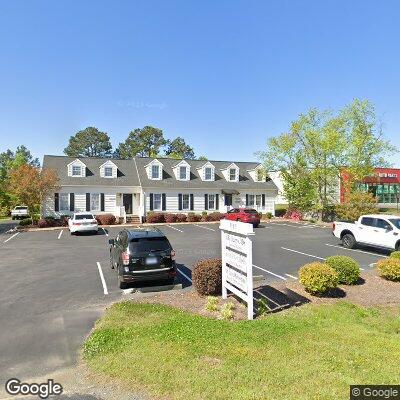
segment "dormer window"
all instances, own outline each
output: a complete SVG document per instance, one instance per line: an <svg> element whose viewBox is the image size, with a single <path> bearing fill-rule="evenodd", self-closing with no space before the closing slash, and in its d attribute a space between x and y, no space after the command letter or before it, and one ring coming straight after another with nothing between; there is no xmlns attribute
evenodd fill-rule
<svg viewBox="0 0 400 400"><path fill-rule="evenodd" d="M81 176L82 174L82 167L79 165L73 165L72 168L72 176Z"/></svg>
<svg viewBox="0 0 400 400"><path fill-rule="evenodd" d="M107 177L112 177L113 175L113 168L111 167L105 167L104 170L104 176Z"/></svg>
<svg viewBox="0 0 400 400"><path fill-rule="evenodd" d="M110 160L108 160L100 166L100 176L103 178L116 178L118 175L118 168L116 164Z"/></svg>
<svg viewBox="0 0 400 400"><path fill-rule="evenodd" d="M204 173L204 180L210 181L211 179L212 181L212 168L210 167L206 167Z"/></svg>
<svg viewBox="0 0 400 400"><path fill-rule="evenodd" d="M264 174L262 170L260 169L259 168L256 172L256 180L259 182L263 181L264 177Z"/></svg>
<svg viewBox="0 0 400 400"><path fill-rule="evenodd" d="M151 178L154 179L159 179L160 177L160 166L155 164L154 163L151 167Z"/></svg>
<svg viewBox="0 0 400 400"><path fill-rule="evenodd" d="M187 180L187 167L185 166L180 166L179 169L179 179L182 180Z"/></svg>
<svg viewBox="0 0 400 400"><path fill-rule="evenodd" d="M230 168L229 171L229 180L232 181L236 181L236 168Z"/></svg>

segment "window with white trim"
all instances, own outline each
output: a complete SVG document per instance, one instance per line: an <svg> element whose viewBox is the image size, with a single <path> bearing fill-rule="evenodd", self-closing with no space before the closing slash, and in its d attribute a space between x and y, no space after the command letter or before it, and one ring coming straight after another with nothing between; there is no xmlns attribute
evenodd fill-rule
<svg viewBox="0 0 400 400"><path fill-rule="evenodd" d="M210 210L214 210L215 208L215 194L209 194L208 197L208 209Z"/></svg>
<svg viewBox="0 0 400 400"><path fill-rule="evenodd" d="M107 177L112 177L113 175L113 167L104 167L104 176Z"/></svg>
<svg viewBox="0 0 400 400"><path fill-rule="evenodd" d="M262 205L262 196L261 194L257 194L256 197L256 206L261 207Z"/></svg>
<svg viewBox="0 0 400 400"><path fill-rule="evenodd" d="M100 211L100 194L98 193L91 193L90 196L90 210L93 211Z"/></svg>
<svg viewBox="0 0 400 400"><path fill-rule="evenodd" d="M210 167L205 167L204 174L204 180L209 181L213 180L212 179L212 168Z"/></svg>
<svg viewBox="0 0 400 400"><path fill-rule="evenodd" d="M153 210L157 211L161 211L162 209L162 195L160 194L153 194Z"/></svg>
<svg viewBox="0 0 400 400"><path fill-rule="evenodd" d="M69 194L67 193L60 193L59 196L59 210L62 211L69 211Z"/></svg>
<svg viewBox="0 0 400 400"><path fill-rule="evenodd" d="M187 167L185 166L180 166L179 169L179 179L182 180L186 180L187 178Z"/></svg>
<svg viewBox="0 0 400 400"><path fill-rule="evenodd" d="M151 178L154 179L159 179L160 177L160 166L156 164L153 164L151 167Z"/></svg>
<svg viewBox="0 0 400 400"><path fill-rule="evenodd" d="M82 174L82 167L79 165L73 165L72 168L72 176L81 176Z"/></svg>
<svg viewBox="0 0 400 400"><path fill-rule="evenodd" d="M248 206L254 206L255 204L255 195L251 194L249 195L248 196Z"/></svg>
<svg viewBox="0 0 400 400"><path fill-rule="evenodd" d="M236 168L230 168L229 171L229 180L232 181L236 181Z"/></svg>
<svg viewBox="0 0 400 400"><path fill-rule="evenodd" d="M189 210L190 208L190 195L188 194L183 194L182 197L182 210Z"/></svg>

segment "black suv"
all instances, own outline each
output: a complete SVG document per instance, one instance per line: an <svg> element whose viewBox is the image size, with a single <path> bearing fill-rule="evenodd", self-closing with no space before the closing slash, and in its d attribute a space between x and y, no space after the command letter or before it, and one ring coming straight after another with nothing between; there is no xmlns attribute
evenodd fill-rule
<svg viewBox="0 0 400 400"><path fill-rule="evenodd" d="M126 288L127 284L139 281L162 280L168 284L172 284L176 275L175 252L172 248L167 238L159 229L147 228L146 229L138 228L139 229L125 230L120 231L116 238L109 240L110 248L110 266L117 269L119 286L122 289Z"/></svg>

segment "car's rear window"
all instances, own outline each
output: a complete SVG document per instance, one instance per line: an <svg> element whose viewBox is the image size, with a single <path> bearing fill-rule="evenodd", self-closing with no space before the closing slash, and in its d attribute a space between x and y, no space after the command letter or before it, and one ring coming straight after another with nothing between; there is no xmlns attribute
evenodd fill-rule
<svg viewBox="0 0 400 400"><path fill-rule="evenodd" d="M78 214L80 215L75 215L75 220L91 219L91 220L95 219L93 215L91 214Z"/></svg>
<svg viewBox="0 0 400 400"><path fill-rule="evenodd" d="M248 214L258 214L258 212L254 209L245 209L244 212Z"/></svg>
<svg viewBox="0 0 400 400"><path fill-rule="evenodd" d="M171 246L167 238L136 238L130 241L130 250L133 252L140 252L161 251L170 250Z"/></svg>
<svg viewBox="0 0 400 400"><path fill-rule="evenodd" d="M27 207L17 206L14 208L17 210L27 210L28 208Z"/></svg>

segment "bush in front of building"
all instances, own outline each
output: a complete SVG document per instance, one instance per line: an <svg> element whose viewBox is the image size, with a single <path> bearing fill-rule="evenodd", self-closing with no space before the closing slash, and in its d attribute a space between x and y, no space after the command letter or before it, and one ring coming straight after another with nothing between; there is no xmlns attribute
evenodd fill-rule
<svg viewBox="0 0 400 400"><path fill-rule="evenodd" d="M388 280L395 281L400 281L400 260L396 258L385 258L387 259L382 259L378 261L376 265L377 267L378 272L380 276Z"/></svg>
<svg viewBox="0 0 400 400"><path fill-rule="evenodd" d="M361 192L359 191L355 191L350 193L345 194L345 201L335 206L335 212L338 219L345 221L349 221L353 222L359 219L360 215L370 214L374 214L378 213L377 200L372 193Z"/></svg>
<svg viewBox="0 0 400 400"><path fill-rule="evenodd" d="M289 210L284 214L284 218L293 220L297 221L301 221L303 219L302 214L300 211L294 210Z"/></svg>
<svg viewBox="0 0 400 400"><path fill-rule="evenodd" d="M201 221L204 222L208 222L212 221L212 216L211 218L210 214L203 214L201 218Z"/></svg>
<svg viewBox="0 0 400 400"><path fill-rule="evenodd" d="M166 213L165 215L164 213L164 218L166 223L172 223L177 221L177 215L172 213Z"/></svg>
<svg viewBox="0 0 400 400"><path fill-rule="evenodd" d="M29 226L33 224L31 218L25 218L23 219L19 222L19 226Z"/></svg>
<svg viewBox="0 0 400 400"><path fill-rule="evenodd" d="M203 259L198 261L194 266L192 274L193 284L196 290L200 295L213 296L221 294L222 284L222 260L217 258L213 259Z"/></svg>
<svg viewBox="0 0 400 400"><path fill-rule="evenodd" d="M187 216L187 222L197 222L201 221L202 216L193 212L189 212Z"/></svg>
<svg viewBox="0 0 400 400"><path fill-rule="evenodd" d="M187 222L187 216L184 214L177 214L176 217L176 221L179 222Z"/></svg>
<svg viewBox="0 0 400 400"><path fill-rule="evenodd" d="M390 254L390 258L396 259L400 260L400 251L395 251Z"/></svg>
<svg viewBox="0 0 400 400"><path fill-rule="evenodd" d="M219 221L224 218L224 214L219 212L213 212L209 214L208 213L209 220L212 221Z"/></svg>
<svg viewBox="0 0 400 400"><path fill-rule="evenodd" d="M331 256L326 259L326 263L334 269L337 273L339 278L339 282L348 285L356 284L360 277L360 266L355 260L350 257L346 256Z"/></svg>
<svg viewBox="0 0 400 400"><path fill-rule="evenodd" d="M316 262L307 264L300 268L299 273L299 277L300 283L304 286L305 290L313 295L319 296L323 295L336 288L339 281L339 277L337 272L330 266L324 263Z"/></svg>
<svg viewBox="0 0 400 400"><path fill-rule="evenodd" d="M116 222L116 218L114 215L110 214L101 214L96 216L96 219L99 225L114 225Z"/></svg>
<svg viewBox="0 0 400 400"><path fill-rule="evenodd" d="M161 223L165 222L165 214L160 212L148 212L147 215L146 222L151 223Z"/></svg>

